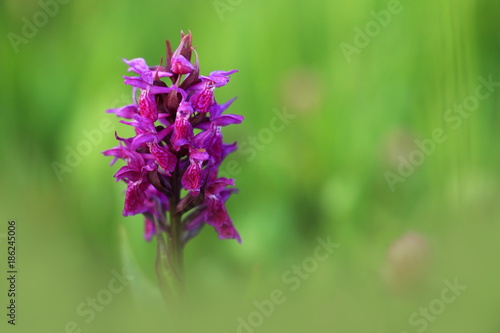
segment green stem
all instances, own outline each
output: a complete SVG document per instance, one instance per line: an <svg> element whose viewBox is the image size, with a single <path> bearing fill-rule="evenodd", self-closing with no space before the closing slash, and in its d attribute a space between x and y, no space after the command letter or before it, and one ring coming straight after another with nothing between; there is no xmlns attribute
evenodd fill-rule
<svg viewBox="0 0 500 333"><path fill-rule="evenodd" d="M181 302L182 304L185 294L184 270L183 255L183 251L184 247L182 237L183 227L181 223L181 215L177 210L177 206L180 200L181 182L179 168L179 164L178 162L171 178L171 187L173 194L169 199L169 211L170 231L168 237L168 245L169 265L172 272L172 286L173 292L176 296L176 303Z"/></svg>
<svg viewBox="0 0 500 333"><path fill-rule="evenodd" d="M155 263L158 282L161 293L163 298L166 305L169 306L173 297L173 291L171 287L171 282L173 278L171 270L169 268L169 263L168 252L163 233L156 234L157 244L156 263Z"/></svg>
<svg viewBox="0 0 500 333"><path fill-rule="evenodd" d="M158 280L164 301L169 309L175 313L174 317L178 317L177 314L181 313L185 303L185 287L184 276L183 253L184 244L182 239L183 229L181 221L182 213L177 211L177 206L180 200L180 196L181 186L178 165L172 174L171 181L171 188L173 193L169 198L169 230L167 233L167 244L162 233L158 233L157 238L158 241L156 267Z"/></svg>
<svg viewBox="0 0 500 333"><path fill-rule="evenodd" d="M170 220L170 232L168 242L168 248L170 265L173 275L174 280L173 283L174 293L181 295L184 294L185 285L184 282L183 248L181 217L176 211L178 201L175 197L170 200L170 210L169 214Z"/></svg>

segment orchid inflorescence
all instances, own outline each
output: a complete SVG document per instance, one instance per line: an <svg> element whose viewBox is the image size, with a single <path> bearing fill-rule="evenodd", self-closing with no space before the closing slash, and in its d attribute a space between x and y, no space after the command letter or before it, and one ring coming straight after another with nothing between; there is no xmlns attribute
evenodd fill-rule
<svg viewBox="0 0 500 333"><path fill-rule="evenodd" d="M172 237L173 219L177 219L181 226L178 232L183 245L198 233L205 223L213 227L221 239L231 238L242 242L225 207L226 200L236 191L233 179L218 177L218 170L226 156L237 149L236 142L231 144L223 143L221 128L227 125L242 123L243 116L223 113L232 104L234 98L223 104L217 104L214 94L214 90L227 84L231 74L238 71L215 71L206 76L200 75L198 56L192 46L192 35L181 33L181 43L174 52L167 39L166 65L148 66L142 57L124 61L137 76L124 76L124 83L133 87L133 104L106 111L126 119L119 122L134 127L135 136L126 139L114 134L119 143L117 147L104 151L104 155L113 157L112 165L120 158L127 163L114 174L117 181L124 181L127 185L123 212L124 216L144 214L144 238L149 241L161 231ZM192 53L197 59L191 64Z"/></svg>

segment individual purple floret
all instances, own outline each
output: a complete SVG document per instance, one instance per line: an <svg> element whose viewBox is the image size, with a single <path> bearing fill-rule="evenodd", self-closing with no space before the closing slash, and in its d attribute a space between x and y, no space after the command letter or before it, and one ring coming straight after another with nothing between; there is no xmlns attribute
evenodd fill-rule
<svg viewBox="0 0 500 333"><path fill-rule="evenodd" d="M144 215L144 238L149 241L163 231L170 241L175 242L174 237L181 239L183 245L197 233L204 224L212 225L220 239L232 238L242 242L225 207L226 200L236 191L233 179L218 177L218 170L225 157L236 148L236 143L230 144L223 143L222 127L243 122L243 116L222 113L229 107L233 100L223 104L217 104L214 93L215 89L226 85L237 70L227 71L215 71L206 76L200 75L198 59L192 64L191 59L193 51L191 34L182 33L179 47L173 52L167 40L167 53L165 65L148 66L142 57L123 61L129 66L128 71L139 76L124 76L124 83L133 87L133 104L106 111L126 119L120 122L133 127L135 135L129 138L122 138L116 135L119 145L102 153L114 157L113 164L118 158L126 162L115 174L116 181L125 181L126 186L123 216Z"/></svg>

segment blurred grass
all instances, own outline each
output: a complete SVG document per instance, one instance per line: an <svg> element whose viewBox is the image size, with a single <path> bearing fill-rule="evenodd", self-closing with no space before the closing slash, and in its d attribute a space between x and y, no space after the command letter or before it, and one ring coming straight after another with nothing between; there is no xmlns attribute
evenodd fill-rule
<svg viewBox="0 0 500 333"><path fill-rule="evenodd" d="M499 207L494 203L499 196L499 92L495 92L454 131L443 119L443 113L475 92L479 75L500 80L498 22L499 3L483 0L403 1L403 10L348 63L339 46L343 42L353 44L355 27L363 28L372 18L369 13L387 8L386 0L289 2L244 1L220 19L211 1L174 2L74 1L60 7L59 12L16 54L6 37L0 50L0 129L3 139L0 143L0 211L3 219L14 217L19 221L22 276L20 303L26 308L20 329L30 331L28 318L41 318L36 328L48 332L62 331L68 319L80 322L84 331L101 332L113 327L129 331L157 326L163 315L159 301L154 295L154 245L143 242L140 217L122 218L123 185L113 182L114 170L99 152L115 144L111 132L59 183L50 163L65 160L68 146L74 149L84 138L82 130L97 129L102 119L116 120L103 110L126 103L131 91L120 79L127 72L121 58L143 57L153 65L164 55L164 40L169 37L176 45L180 29L192 30L203 73L236 68L241 70L217 96L220 101L239 96L231 111L246 116L243 125L225 129L227 140L243 142L269 126L274 109L287 111L297 116L250 160L246 154L234 154L242 169L236 180L240 193L229 200L228 208L244 242L219 241L209 226L185 250L189 281L196 300L194 325L206 325L204 331L236 331L236 318L251 313L253 299L264 300L274 288L284 288L281 274L313 253L317 237L330 235L342 247L301 286L257 331L371 332L416 331L408 322L408 316L440 295L443 280L458 277L470 288L429 327L428 332L498 332L500 325L493 310L498 308L497 267ZM432 244L434 265L429 275L429 285L420 293L403 296L392 295L378 276L390 244L408 230L419 230ZM78 304L107 286L112 270L122 268L124 260L140 279L87 326L74 312ZM393 170L398 155L408 156L412 140L431 138L434 128L443 128L449 136L404 183L398 183L393 194L384 178L384 171ZM20 2L10 0L0 3L0 28L4 37L9 32L21 33L23 16L31 18L40 8L36 1ZM121 134L126 126L116 125Z"/></svg>

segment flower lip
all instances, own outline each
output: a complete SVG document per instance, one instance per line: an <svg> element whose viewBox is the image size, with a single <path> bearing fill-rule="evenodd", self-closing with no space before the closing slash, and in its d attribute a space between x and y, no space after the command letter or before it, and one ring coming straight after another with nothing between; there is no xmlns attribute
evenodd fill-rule
<svg viewBox="0 0 500 333"><path fill-rule="evenodd" d="M189 158L195 160L199 161L203 161L208 160L209 156L209 155L206 150L207 149L199 148L197 149L191 149L190 152Z"/></svg>
<svg viewBox="0 0 500 333"><path fill-rule="evenodd" d="M183 56L181 55L177 55L179 56L174 56L171 60L171 71L177 74L187 74L194 70L194 66Z"/></svg>

